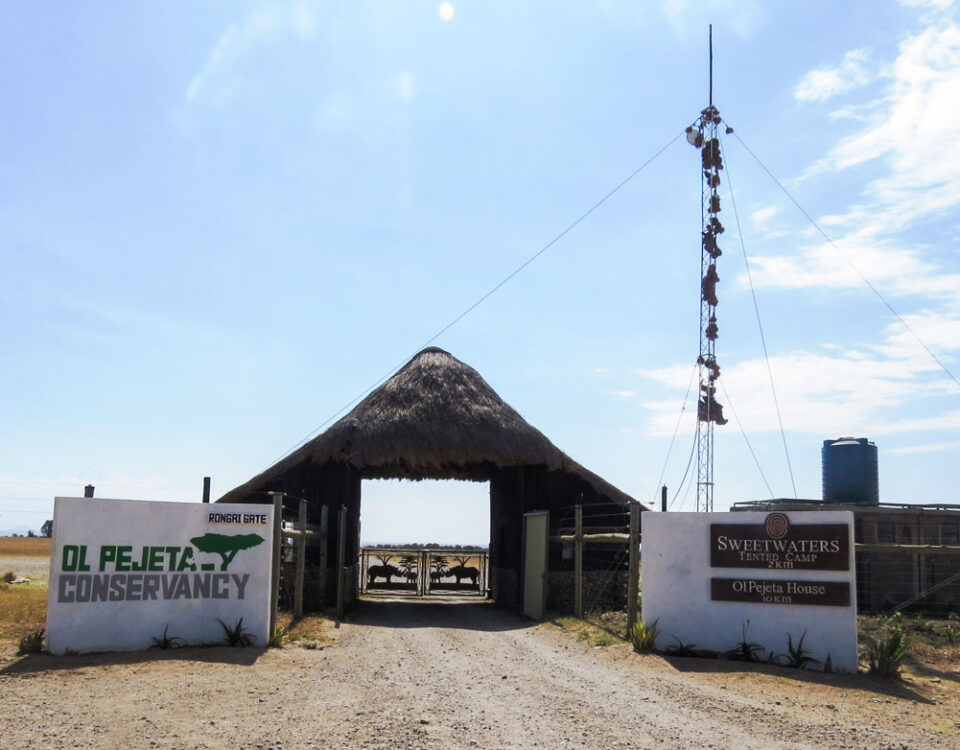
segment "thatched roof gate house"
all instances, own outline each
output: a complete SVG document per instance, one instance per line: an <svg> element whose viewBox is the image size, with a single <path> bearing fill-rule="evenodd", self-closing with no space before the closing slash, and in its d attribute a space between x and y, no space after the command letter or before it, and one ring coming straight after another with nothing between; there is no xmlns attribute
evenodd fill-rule
<svg viewBox="0 0 960 750"><path fill-rule="evenodd" d="M262 473L224 495L218 502L268 502L266 491L281 491L307 499L310 523L316 523L323 505L329 506L331 515L342 505L348 509L346 560L357 561L358 546L362 479L452 479L490 482L490 581L493 597L501 604L515 606L521 603L523 513L535 510L549 510L553 518L577 503L620 511L635 500L569 458L502 400L477 372L439 347L422 350L393 376L326 431ZM327 561L336 561L336 524L331 524ZM550 567L562 566L559 544L551 553Z"/></svg>

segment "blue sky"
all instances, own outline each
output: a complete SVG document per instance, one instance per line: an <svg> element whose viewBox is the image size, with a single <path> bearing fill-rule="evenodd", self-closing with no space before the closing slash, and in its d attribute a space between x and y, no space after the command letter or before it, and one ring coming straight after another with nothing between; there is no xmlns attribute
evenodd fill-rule
<svg viewBox="0 0 960 750"><path fill-rule="evenodd" d="M197 2L0 5L0 90L5 112L0 149L0 240L5 282L0 288L0 425L0 529L39 528L57 495L76 495L88 481L105 497L196 501L206 474L217 497L267 466L423 344L683 130L707 103L707 23L714 24L715 102L724 119L955 374L960 374L960 120L960 12L953 2L603 2L569 4L465 2ZM699 154L680 139L564 238L435 342L478 370L500 395L569 455L642 501L654 498L698 347L699 261ZM757 330L730 191L731 185L759 303L799 497L820 497L820 443L841 435L868 436L879 445L881 498L890 502L959 502L960 388L927 355L732 136L726 136L718 347L724 388L776 496L793 496ZM370 482L364 485L363 537L485 541L485 485ZM716 508L770 495L733 419L716 438ZM694 422L689 404L663 477L673 497L689 455ZM692 509L695 495L681 492L673 508Z"/></svg>

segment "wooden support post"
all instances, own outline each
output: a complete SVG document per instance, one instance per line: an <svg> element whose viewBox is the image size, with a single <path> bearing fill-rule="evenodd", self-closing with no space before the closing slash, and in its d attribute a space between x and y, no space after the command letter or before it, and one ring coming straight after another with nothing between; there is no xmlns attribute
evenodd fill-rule
<svg viewBox="0 0 960 750"><path fill-rule="evenodd" d="M202 502L206 504L210 502L211 488L211 477L203 477Z"/></svg>
<svg viewBox="0 0 960 750"><path fill-rule="evenodd" d="M95 488L93 484L89 484L84 487L84 498L93 498L94 496Z"/></svg>
<svg viewBox="0 0 960 750"><path fill-rule="evenodd" d="M337 557L337 601L336 610L337 620L342 620L345 607L344 585L345 581L344 569L345 565L346 543L346 531L347 511L346 506L341 505L339 513Z"/></svg>
<svg viewBox="0 0 960 750"><path fill-rule="evenodd" d="M296 541L296 561L294 615L297 619L302 618L304 606L304 586L307 531L307 501L301 498L299 502L298 529L301 535Z"/></svg>
<svg viewBox="0 0 960 750"><path fill-rule="evenodd" d="M667 488L665 485L661 487L661 512L667 512Z"/></svg>
<svg viewBox="0 0 960 750"><path fill-rule="evenodd" d="M367 593L366 578L366 572L369 566L368 560L369 558L369 552L365 549L361 548L360 552L359 573L359 592L361 595Z"/></svg>
<svg viewBox="0 0 960 750"><path fill-rule="evenodd" d="M420 581L419 592L420 596L425 596L427 592L427 583L429 572L427 565L427 553L421 549L420 556L420 562L419 566L420 576Z"/></svg>
<svg viewBox="0 0 960 750"><path fill-rule="evenodd" d="M629 637L637 620L639 592L639 576L640 556L639 551L640 537L640 505L631 503L630 511L629 570L628 574L627 597L627 636Z"/></svg>
<svg viewBox="0 0 960 750"><path fill-rule="evenodd" d="M328 552L327 548L328 542L328 519L329 509L327 505L321 506L320 519L320 532L319 577L319 600L322 605L327 605L326 594L328 578Z"/></svg>
<svg viewBox="0 0 960 750"><path fill-rule="evenodd" d="M283 509L283 493L272 493L273 497L274 513L273 556L273 570L271 600L269 637L272 637L277 624L280 580L281 554L281 536Z"/></svg>
<svg viewBox="0 0 960 750"><path fill-rule="evenodd" d="M582 619L583 613L583 539L582 505L575 505L575 531L574 535L575 555L574 559L575 607L575 616Z"/></svg>

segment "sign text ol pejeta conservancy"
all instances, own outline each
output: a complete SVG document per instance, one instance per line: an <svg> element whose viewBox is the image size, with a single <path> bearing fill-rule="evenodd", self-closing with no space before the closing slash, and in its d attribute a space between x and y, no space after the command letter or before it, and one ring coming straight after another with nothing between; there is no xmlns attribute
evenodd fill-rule
<svg viewBox="0 0 960 750"><path fill-rule="evenodd" d="M91 551L88 545L63 544L60 562L60 574L57 589L57 603L196 599L243 599L250 575L225 572L238 553L264 543L264 538L258 534L226 534L208 533L191 539L191 545L142 546L106 544ZM208 561L213 554L219 556L219 562Z"/></svg>
<svg viewBox="0 0 960 750"><path fill-rule="evenodd" d="M148 648L163 632L188 644L209 644L221 641L224 627L241 625L257 644L267 645L273 572L274 511L273 506L182 503L118 500L56 498L48 606L48 647L53 653Z"/></svg>

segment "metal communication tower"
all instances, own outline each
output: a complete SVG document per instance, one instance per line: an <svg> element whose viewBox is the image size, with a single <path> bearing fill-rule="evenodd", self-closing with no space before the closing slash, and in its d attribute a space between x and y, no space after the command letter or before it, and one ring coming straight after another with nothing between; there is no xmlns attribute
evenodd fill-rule
<svg viewBox="0 0 960 750"><path fill-rule="evenodd" d="M702 111L696 123L687 129L687 140L700 150L702 159L701 252L700 328L698 365L699 389L696 442L697 460L697 512L712 512L714 491L713 453L714 437L714 424L725 425L721 406L715 397L720 368L716 360L715 343L718 336L716 287L719 280L717 273L717 260L722 253L718 245L718 238L725 230L719 220L720 202L718 191L723 166L718 133L722 120L712 101L712 26L710 36L710 99L708 107Z"/></svg>

